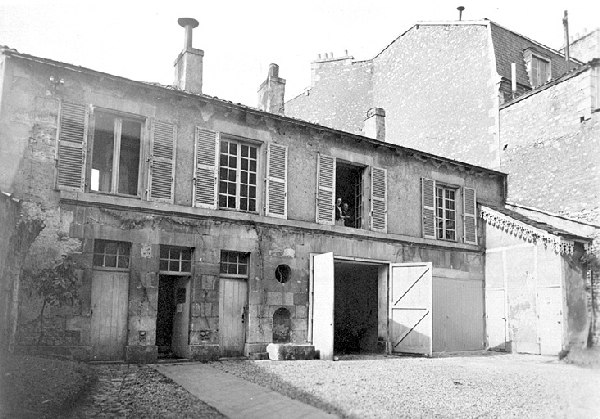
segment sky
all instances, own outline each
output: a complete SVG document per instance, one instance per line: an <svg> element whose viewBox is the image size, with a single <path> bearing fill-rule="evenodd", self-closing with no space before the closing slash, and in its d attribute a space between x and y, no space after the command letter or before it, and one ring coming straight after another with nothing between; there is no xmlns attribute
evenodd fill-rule
<svg viewBox="0 0 600 419"><path fill-rule="evenodd" d="M464 6L463 20L490 19L506 27L554 48L563 46L562 12L569 10L570 35L582 34L600 26L600 1L586 0L519 0L436 0L428 1L376 0L308 0L296 1L274 0L169 0L119 0L0 0L0 43L24 53L82 66L135 80L173 84L173 62L183 47L184 29L177 24L178 17L194 17L201 24L194 30L193 47L204 50L203 93L256 107L258 86L267 76L269 63L277 63L280 67L279 75L286 79L286 100L299 94L310 85L310 63L325 52L341 57L347 50L357 61L371 58L418 21L450 21L458 19L457 6Z"/></svg>

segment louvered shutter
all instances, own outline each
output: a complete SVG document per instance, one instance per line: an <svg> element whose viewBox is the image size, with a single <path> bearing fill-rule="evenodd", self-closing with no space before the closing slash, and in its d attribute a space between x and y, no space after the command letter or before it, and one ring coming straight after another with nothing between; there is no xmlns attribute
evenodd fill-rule
<svg viewBox="0 0 600 419"><path fill-rule="evenodd" d="M335 224L335 183L336 161L334 157L318 154L317 177L316 219L316 223L331 225Z"/></svg>
<svg viewBox="0 0 600 419"><path fill-rule="evenodd" d="M266 196L266 215L281 218L287 218L287 147L276 144L269 144L267 154L267 173Z"/></svg>
<svg viewBox="0 0 600 419"><path fill-rule="evenodd" d="M195 136L195 161L193 198L194 206L213 209L217 209L217 180L219 135L216 132L196 127Z"/></svg>
<svg viewBox="0 0 600 419"><path fill-rule="evenodd" d="M84 191L85 179L85 172L84 172L89 114L88 108L84 105L62 102L60 110L60 121L58 133L57 150L57 186L62 189L67 189L80 191Z"/></svg>
<svg viewBox="0 0 600 419"><path fill-rule="evenodd" d="M463 188L463 215L464 237L464 243L477 244L477 214L476 193L475 189L469 188Z"/></svg>
<svg viewBox="0 0 600 419"><path fill-rule="evenodd" d="M387 232L387 170L375 167L371 167L371 229L376 231Z"/></svg>
<svg viewBox="0 0 600 419"><path fill-rule="evenodd" d="M172 124L164 122L153 120L152 124L151 149L151 157L149 181L149 191L148 198L149 200L173 203L173 197L174 183L176 127Z"/></svg>
<svg viewBox="0 0 600 419"><path fill-rule="evenodd" d="M430 179L422 178L422 219L422 223L423 237L434 239L436 238L435 225L435 181Z"/></svg>

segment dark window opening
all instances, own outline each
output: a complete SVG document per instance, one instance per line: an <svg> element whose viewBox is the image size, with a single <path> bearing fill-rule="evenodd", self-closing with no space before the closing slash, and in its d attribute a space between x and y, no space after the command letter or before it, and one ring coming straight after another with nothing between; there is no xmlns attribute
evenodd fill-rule
<svg viewBox="0 0 600 419"><path fill-rule="evenodd" d="M272 338L274 343L286 343L290 342L291 338L291 316L289 310L283 307L276 309L273 315L273 334Z"/></svg>
<svg viewBox="0 0 600 419"><path fill-rule="evenodd" d="M141 132L142 122L124 119L108 113L96 112L94 122L94 128L91 171L91 184L90 189L94 191L132 195L138 195L138 190Z"/></svg>
<svg viewBox="0 0 600 419"><path fill-rule="evenodd" d="M291 274L291 269L288 265L282 264L283 265L278 265L275 271L275 276L278 282L283 283L281 284L288 282Z"/></svg>
<svg viewBox="0 0 600 419"><path fill-rule="evenodd" d="M129 267L130 255L130 250L131 244L126 242L102 240L95 240L94 245L93 265L97 267L118 268L126 269Z"/></svg>
<svg viewBox="0 0 600 419"><path fill-rule="evenodd" d="M342 225L348 227L359 228L363 228L363 176L364 168L344 163L338 160L336 163L336 212L335 221L336 225Z"/></svg>

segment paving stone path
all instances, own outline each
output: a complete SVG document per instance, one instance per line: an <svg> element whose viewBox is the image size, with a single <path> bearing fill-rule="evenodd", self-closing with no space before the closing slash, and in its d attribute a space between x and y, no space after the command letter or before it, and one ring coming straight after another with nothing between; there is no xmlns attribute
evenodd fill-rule
<svg viewBox="0 0 600 419"><path fill-rule="evenodd" d="M70 412L63 412L62 418L118 417L141 418L184 418L188 417L201 418L225 418L222 414L212 407L199 400L170 379L165 377L149 366L141 365L115 364L106 364L92 366L97 376L97 380L86 394L74 407Z"/></svg>

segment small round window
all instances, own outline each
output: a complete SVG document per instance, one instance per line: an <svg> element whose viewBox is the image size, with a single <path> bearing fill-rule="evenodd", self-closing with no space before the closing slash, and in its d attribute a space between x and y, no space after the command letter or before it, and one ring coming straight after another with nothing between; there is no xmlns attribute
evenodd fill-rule
<svg viewBox="0 0 600 419"><path fill-rule="evenodd" d="M282 264L283 265L278 265L275 271L275 276L278 282L282 283L286 283L289 279L291 274L291 269L288 265Z"/></svg>

